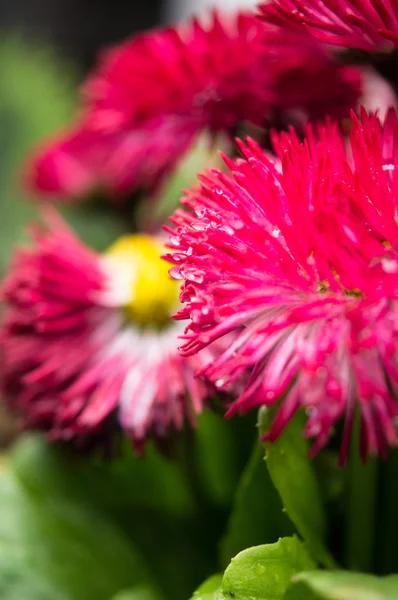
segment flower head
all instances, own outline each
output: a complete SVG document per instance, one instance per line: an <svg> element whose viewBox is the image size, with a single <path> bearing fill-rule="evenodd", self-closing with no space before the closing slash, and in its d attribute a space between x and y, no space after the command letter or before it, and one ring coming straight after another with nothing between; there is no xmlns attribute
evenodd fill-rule
<svg viewBox="0 0 398 600"><path fill-rule="evenodd" d="M261 8L263 18L269 23L273 23L287 29L296 29L304 25L307 30L322 42L338 45L345 48L353 48L368 51L389 50L398 44L398 11L394 2L389 0L366 0L359 2L352 0L273 0L273 2L263 4Z"/></svg>
<svg viewBox="0 0 398 600"><path fill-rule="evenodd" d="M345 424L341 453L343 461L347 454L351 429L356 409L361 415L362 454L384 452L398 441L395 424L398 413L398 242L397 206L398 190L398 124L391 110L383 128L376 116L369 117L363 110L362 123L353 115L349 150L335 125L329 124L315 132L309 127L306 140L302 144L294 132L274 137L275 160L266 156L252 140L240 145L244 158L234 162L228 160L230 175L211 171L202 176L200 188L189 193L172 219L170 246L175 249L168 259L175 264L171 272L176 278L184 280L181 299L185 305L178 315L180 319L189 319L182 351L189 357L232 331L236 337L233 342L200 372L220 388L240 380L245 389L231 406L229 414L262 406L278 406L278 412L266 439L275 440L295 413L303 407L309 418L304 433L315 440L313 454L325 445L338 421L344 418Z"/></svg>
<svg viewBox="0 0 398 600"><path fill-rule="evenodd" d="M30 163L28 177L31 187L42 193L67 197L81 195L97 185L116 195L125 194L142 188L150 192L157 188L168 173L173 170L184 153L189 149L200 132L207 131L211 136L224 135L232 139L240 125L247 122L263 128L271 119L275 112L293 109L315 119L328 113L337 118L345 117L356 102L360 92L360 75L354 68L341 66L312 38L301 31L294 36L267 27L251 14L240 13L223 18L214 13L210 23L205 26L194 20L184 24L139 35L103 55L96 70L90 75L84 87L84 103L81 121L70 131L40 150Z"/></svg>
<svg viewBox="0 0 398 600"><path fill-rule="evenodd" d="M167 317L178 302L178 287L168 274L168 265L158 257L162 247L157 238L137 234L121 239L103 255L98 255L84 246L58 217L51 216L48 228L38 228L34 231L35 245L18 253L4 285L5 308L0 348L2 356L1 389L11 408L19 412L27 427L43 429L52 439L72 440L79 445L101 434L117 414L120 423L139 449L150 434L162 439L172 429L180 429L187 418L193 424L196 415L201 412L209 392L208 386L192 375L202 364L201 358L184 359L177 353L177 339L182 329Z"/></svg>

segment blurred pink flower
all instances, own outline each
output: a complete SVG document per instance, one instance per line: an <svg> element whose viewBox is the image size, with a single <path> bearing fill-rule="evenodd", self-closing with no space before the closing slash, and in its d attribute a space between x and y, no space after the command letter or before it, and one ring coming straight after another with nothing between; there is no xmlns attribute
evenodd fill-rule
<svg viewBox="0 0 398 600"><path fill-rule="evenodd" d="M209 393L208 386L192 374L212 358L208 351L186 360L177 353L177 340L182 328L171 320L158 323L159 315L167 307L161 303L177 291L167 272L168 267L158 256L158 247L149 236L132 236L121 241L122 254L99 255L86 248L57 216L51 215L48 228L38 227L34 230L34 246L18 251L3 287L5 306L1 328L1 391L10 407L20 414L26 427L44 430L52 440L72 441L77 445L88 444L110 429L116 415L121 425L131 437L136 448L140 449L148 436L163 438L173 429L181 429L186 419L194 425L196 415L202 411ZM143 293L147 303L136 306L134 299L142 300ZM133 248L133 255L123 252ZM155 292L162 281L162 289Z"/></svg>
<svg viewBox="0 0 398 600"><path fill-rule="evenodd" d="M97 186L119 197L140 189L151 192L157 189L166 175L172 171L201 131L207 131L212 136L223 134L232 139L240 125L247 122L264 128L276 113L292 110L307 118L316 119L327 114L339 119L348 115L349 109L355 106L360 93L360 72L355 68L342 66L306 33L288 34L267 27L252 14L239 14L222 18L214 14L210 24L205 26L194 20L182 25L154 31L137 36L105 54L84 86L84 107L80 122L68 132L41 148L28 164L28 183L36 192L66 198L81 196Z"/></svg>
<svg viewBox="0 0 398 600"><path fill-rule="evenodd" d="M376 116L368 116L363 110L362 123L352 115L349 159L346 153L344 138L335 125L328 124L315 132L310 126L303 144L293 131L273 138L277 159L268 158L252 140L240 145L244 158L233 162L227 158L230 175L211 170L201 177L201 186L187 195L172 219L169 260L175 265L171 271L174 277L184 280L181 297L184 307L176 317L189 320L182 349L184 356L191 356L233 331L235 340L200 372L220 389L237 382L244 383L244 390L230 408L229 414L264 406L278 406L277 415L266 439L275 441L297 410L304 409L309 417L304 433L315 441L310 453L314 454L326 444L338 420L345 419L341 452L342 462L346 459L355 411L359 409L361 420L361 455L387 452L388 446L398 444L395 422L398 416L398 232L397 123L394 112L390 110L383 128Z"/></svg>

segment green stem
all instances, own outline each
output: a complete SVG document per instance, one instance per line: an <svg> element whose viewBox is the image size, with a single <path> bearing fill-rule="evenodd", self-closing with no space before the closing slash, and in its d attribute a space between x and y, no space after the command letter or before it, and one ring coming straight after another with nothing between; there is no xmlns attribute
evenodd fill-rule
<svg viewBox="0 0 398 600"><path fill-rule="evenodd" d="M398 571L398 450L391 451L387 462L382 465L382 475L381 506L379 524L379 550L377 558L377 572L381 574L389 574Z"/></svg>
<svg viewBox="0 0 398 600"><path fill-rule="evenodd" d="M346 536L346 566L351 569L367 572L372 571L374 554L373 556L376 529L376 497L377 493L379 464L377 459L371 458L365 465L361 462L358 451L359 445L359 424L356 422L352 443L348 469L348 518Z"/></svg>

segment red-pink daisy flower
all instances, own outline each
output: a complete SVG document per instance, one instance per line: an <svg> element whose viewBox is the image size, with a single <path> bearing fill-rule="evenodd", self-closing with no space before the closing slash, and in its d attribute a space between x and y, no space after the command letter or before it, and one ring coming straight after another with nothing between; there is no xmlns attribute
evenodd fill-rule
<svg viewBox="0 0 398 600"><path fill-rule="evenodd" d="M269 23L273 23L287 29L295 29L301 24L313 35L321 41L330 44L367 51L386 50L392 48L398 44L398 7L395 0L275 0L264 3L261 7L263 18Z"/></svg>
<svg viewBox="0 0 398 600"><path fill-rule="evenodd" d="M330 113L337 118L344 117L356 102L360 92L360 77L358 71L339 64L311 37L301 32L293 36L266 27L253 15L239 13L222 19L215 13L207 27L194 20L186 24L139 35L104 55L99 65L84 86L84 107L82 119L75 128L40 150L28 166L30 186L42 193L66 197L81 195L94 186L101 186L114 194L123 194L142 188L150 191L158 186L164 176L173 169L201 131L207 131L212 136L224 134L231 138L240 124L247 122L263 127L276 111L295 109L314 119Z"/></svg>
<svg viewBox="0 0 398 600"><path fill-rule="evenodd" d="M241 146L244 158L235 163L227 159L231 171L230 176L213 170L201 177L201 187L189 194L173 217L170 242L175 251L168 259L176 265L171 272L175 277L184 280L181 299L185 306L178 315L180 319L190 319L185 335L184 356L191 356L211 343L234 331L236 339L201 372L221 390L233 382L242 381L245 389L229 410L229 414L264 405L280 407L266 439L275 440L298 409L304 408L309 416L304 435L315 439L313 454L326 444L338 419L346 419L341 454L345 460L355 411L359 409L361 418L362 454L382 452L398 441L396 432L398 377L398 179L397 122L391 110L383 128L376 116L368 117L363 110L362 124L354 115L348 154L342 136L334 124L320 129L318 142L309 127L306 142L301 144L293 131L273 138L277 159L267 158L253 141Z"/></svg>
<svg viewBox="0 0 398 600"><path fill-rule="evenodd" d="M92 190L104 191L117 198L121 198L139 189L156 190L163 177L168 174L171 168L171 157L182 156L191 145L196 132L179 118L154 118L142 127L115 133L102 133L94 130L84 123L68 131L43 145L28 163L25 180L28 187L43 195L67 199L79 198Z"/></svg>
<svg viewBox="0 0 398 600"><path fill-rule="evenodd" d="M158 257L162 247L156 239L141 235L129 236L120 240L104 255L99 255L86 248L62 222L52 219L49 229L37 228L35 232L35 246L18 252L3 289L6 304L2 323L1 350L2 360L1 383L2 393L11 407L20 414L26 426L47 431L51 439L72 440L79 445L99 436L116 415L139 449L150 434L163 439L171 429L181 429L186 419L194 424L196 414L201 413L210 389L192 374L203 364L202 358L183 359L177 352L177 339L182 329L168 318L168 312L178 299L178 287L168 274L168 265Z"/></svg>

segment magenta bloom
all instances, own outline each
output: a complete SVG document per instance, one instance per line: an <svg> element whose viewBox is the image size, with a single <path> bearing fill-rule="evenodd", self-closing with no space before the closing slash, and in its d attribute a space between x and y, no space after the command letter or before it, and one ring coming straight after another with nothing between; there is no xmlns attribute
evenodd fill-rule
<svg viewBox="0 0 398 600"><path fill-rule="evenodd" d="M120 199L137 190L151 190L156 188L171 168L171 157L182 156L192 143L195 134L183 121L176 119L166 119L162 117L135 129L109 133L98 132L84 123L43 145L31 159L27 167L26 183L29 188L45 196L51 196L63 199L75 199L83 196L93 190L105 191L115 198Z"/></svg>
<svg viewBox="0 0 398 600"><path fill-rule="evenodd" d="M288 30L297 28L297 26L304 25L309 32L321 41L330 44L334 44L347 48L354 48L369 51L386 50L398 44L398 8L394 0L364 0L360 2L353 0L275 0L271 2L263 4L261 8L264 19L269 23L280 25Z"/></svg>
<svg viewBox="0 0 398 600"><path fill-rule="evenodd" d="M212 136L223 134L232 139L241 123L250 123L263 128L278 112L293 110L304 114L304 118L316 118L329 114L339 119L346 116L360 95L360 75L356 69L339 65L318 43L305 33L290 34L267 27L253 15L239 13L224 19L214 14L209 25L205 27L194 20L176 28L170 27L137 36L105 54L84 87L84 105L80 122L64 135L42 148L30 163L28 177L30 186L38 192L68 198L82 195L94 187L101 187L114 195L123 195L141 189L151 192L176 165L200 132L207 131Z"/></svg>
<svg viewBox="0 0 398 600"><path fill-rule="evenodd" d="M186 420L194 424L196 415L202 411L210 389L192 374L204 364L199 355L186 360L177 353L177 340L182 328L166 318L166 308L169 301L174 305L179 289L167 273L168 265L158 257L161 247L149 237L140 235L123 238L107 255L98 255L86 248L63 223L52 217L49 229L37 228L34 233L35 243L33 247L19 251L4 284L5 307L2 326L0 347L2 356L1 391L11 408L19 413L27 427L46 431L51 439L67 441L72 440L79 446L100 436L117 418L139 450L149 434L162 439L173 429L180 429ZM210 359L209 353L205 352L206 361Z"/></svg>
<svg viewBox="0 0 398 600"><path fill-rule="evenodd" d="M189 194L173 217L170 245L175 251L169 257L173 276L184 281L181 298L185 305L178 315L179 319L189 319L182 351L185 356L192 356L213 342L233 333L236 339L201 372L221 390L232 383L243 385L243 391L230 408L229 413L244 412L259 406L278 406L278 412L266 439L275 441L297 410L304 409L309 417L304 434L314 440L312 455L326 444L338 420L345 419L341 460L346 458L355 411L359 409L361 420L361 456L387 451L388 446L398 444L395 422L398 415L398 236L397 213L398 183L397 122L391 110L383 129L376 116L368 117L363 110L362 124L353 115L349 153L336 126L330 124L319 130L319 142L309 127L306 142L301 143L293 131L274 138L275 160L265 156L253 141L240 145L244 158L235 163L229 160L230 175L211 171L201 177L201 187Z"/></svg>

